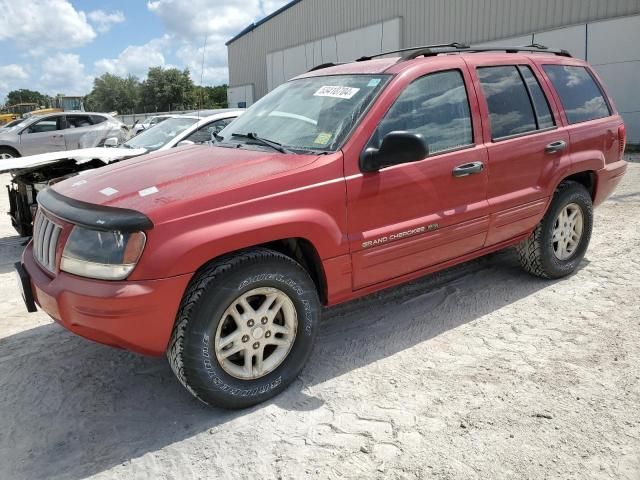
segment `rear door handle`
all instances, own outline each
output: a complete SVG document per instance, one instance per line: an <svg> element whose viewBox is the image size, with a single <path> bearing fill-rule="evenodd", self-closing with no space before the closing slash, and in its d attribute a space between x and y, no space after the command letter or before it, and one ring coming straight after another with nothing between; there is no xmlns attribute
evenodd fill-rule
<svg viewBox="0 0 640 480"><path fill-rule="evenodd" d="M552 142L545 147L545 153L550 154L561 152L567 148L567 144L566 142L561 140L561 141Z"/></svg>
<svg viewBox="0 0 640 480"><path fill-rule="evenodd" d="M481 162L474 162L470 163L464 164L453 169L452 173L454 177L465 177L470 175L475 174L481 173L484 169L484 164Z"/></svg>

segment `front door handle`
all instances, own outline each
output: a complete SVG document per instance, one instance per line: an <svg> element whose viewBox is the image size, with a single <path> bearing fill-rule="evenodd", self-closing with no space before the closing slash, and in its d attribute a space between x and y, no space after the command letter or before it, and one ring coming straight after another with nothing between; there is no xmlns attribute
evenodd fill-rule
<svg viewBox="0 0 640 480"><path fill-rule="evenodd" d="M452 172L454 177L465 177L470 175L475 174L481 173L484 169L484 164L481 162L474 162L468 163L454 168Z"/></svg>
<svg viewBox="0 0 640 480"><path fill-rule="evenodd" d="M561 140L561 141L552 142L545 147L545 153L550 154L552 154L560 152L566 149L567 148L567 144L566 142Z"/></svg>

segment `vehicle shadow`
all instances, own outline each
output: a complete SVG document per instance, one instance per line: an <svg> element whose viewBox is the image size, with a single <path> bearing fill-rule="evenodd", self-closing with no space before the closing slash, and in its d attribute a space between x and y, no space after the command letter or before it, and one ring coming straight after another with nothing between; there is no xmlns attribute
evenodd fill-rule
<svg viewBox="0 0 640 480"><path fill-rule="evenodd" d="M265 407L261 405L245 411L227 411L206 407L193 398L177 383L165 359L147 358L95 344L75 336L54 324L47 324L0 340L0 478L47 478L78 479L97 474L129 460L178 442ZM519 267L513 251L504 251L366 298L327 310L324 315L316 348L299 381L278 397L267 403L289 410L310 410L322 405L323 401L310 395L308 388L411 347L515 302L553 284L528 276Z"/></svg>

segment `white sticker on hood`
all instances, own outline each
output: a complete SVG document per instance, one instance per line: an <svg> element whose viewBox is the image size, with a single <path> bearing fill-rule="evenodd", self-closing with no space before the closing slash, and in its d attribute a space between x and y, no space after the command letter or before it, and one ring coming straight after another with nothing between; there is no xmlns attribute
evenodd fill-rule
<svg viewBox="0 0 640 480"><path fill-rule="evenodd" d="M158 188L155 186L154 186L141 190L138 192L141 197L143 197L154 194L159 192Z"/></svg>
<svg viewBox="0 0 640 480"><path fill-rule="evenodd" d="M344 86L322 86L313 96L325 97L329 97L345 99L350 99L354 97L360 90L359 88L348 87Z"/></svg>
<svg viewBox="0 0 640 480"><path fill-rule="evenodd" d="M108 187L100 191L100 193L106 196L111 196L119 192L115 189L111 187Z"/></svg>

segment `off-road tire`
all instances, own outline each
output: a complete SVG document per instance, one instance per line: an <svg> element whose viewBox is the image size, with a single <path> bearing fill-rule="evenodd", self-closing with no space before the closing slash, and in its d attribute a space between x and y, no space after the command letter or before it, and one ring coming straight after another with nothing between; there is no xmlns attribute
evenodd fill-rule
<svg viewBox="0 0 640 480"><path fill-rule="evenodd" d="M593 223L593 206L591 196L583 185L573 181L565 181L559 185L555 192L549 208L542 220L531 235L517 246L520 262L525 271L535 276L547 279L554 279L566 276L574 272L584 257L591 238ZM578 246L573 254L567 260L560 260L554 253L552 238L555 221L561 210L571 203L577 204L583 212L583 232Z"/></svg>
<svg viewBox="0 0 640 480"><path fill-rule="evenodd" d="M291 258L272 250L259 248L232 255L210 263L195 275L183 296L167 351L167 357L175 374L184 387L197 398L208 405L230 409L246 408L264 401L280 393L296 378L308 359L315 341L321 308L315 284L305 269ZM286 358L277 368L263 377L253 380L242 380L228 374L218 362L214 348L214 338L217 327L225 311L234 300L244 293L260 287L277 288L289 297L296 310L298 326L295 340Z"/></svg>

